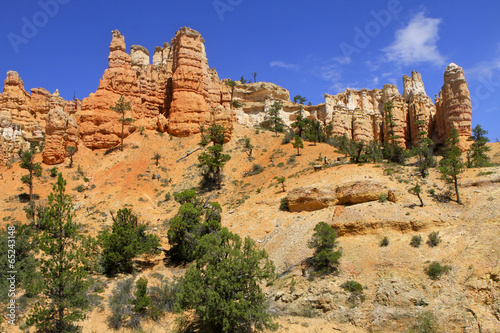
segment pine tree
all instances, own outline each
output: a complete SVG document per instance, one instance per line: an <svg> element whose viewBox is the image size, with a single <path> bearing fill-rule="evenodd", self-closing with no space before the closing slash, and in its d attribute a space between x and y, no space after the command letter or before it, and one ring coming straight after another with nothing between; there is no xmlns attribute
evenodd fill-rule
<svg viewBox="0 0 500 333"><path fill-rule="evenodd" d="M233 102L234 90L238 83L232 80L228 80L224 82L226 83L225 84L231 88L231 95L230 104L233 105Z"/></svg>
<svg viewBox="0 0 500 333"><path fill-rule="evenodd" d="M223 153L223 144L225 136L225 128L217 124L213 124L209 129L209 133L200 144L203 145L207 145L210 140L213 145L207 148L208 152L201 153L198 157L199 162L198 167L204 168L203 181L202 186L210 188L215 184L219 190L222 186L222 172L225 165L231 158L231 156Z"/></svg>
<svg viewBox="0 0 500 333"><path fill-rule="evenodd" d="M244 149L249 157L253 156L252 155L253 150L254 146L251 143L251 139L247 137L245 137L244 140Z"/></svg>
<svg viewBox="0 0 500 333"><path fill-rule="evenodd" d="M279 183L282 187L282 191L285 192L285 183L286 177L284 176L280 177L277 178L278 185Z"/></svg>
<svg viewBox="0 0 500 333"><path fill-rule="evenodd" d="M420 184L417 183L415 186L409 189L409 193L414 195L418 197L419 200L421 205L419 206L423 207L424 205L424 203L421 197L422 190Z"/></svg>
<svg viewBox="0 0 500 333"><path fill-rule="evenodd" d="M324 132L320 121L316 120L314 120L306 119L307 124L305 136L306 136L307 140L312 141L313 141L316 146L317 142L325 142L326 140L326 136Z"/></svg>
<svg viewBox="0 0 500 333"><path fill-rule="evenodd" d="M305 131L307 127L307 120L308 119L304 118L303 112L304 110L302 105L301 105L296 113L296 118L295 122L291 123L291 127L297 130L298 132L297 134L302 138Z"/></svg>
<svg viewBox="0 0 500 333"><path fill-rule="evenodd" d="M142 314L144 314L152 304L151 298L147 294L147 286L148 282L147 279L141 277L137 280L136 285L136 290L134 294L135 298L131 302L134 306L133 311Z"/></svg>
<svg viewBox="0 0 500 333"><path fill-rule="evenodd" d="M341 255L341 251L334 251L337 245L336 239L338 234L325 222L319 222L314 229L315 232L308 244L309 248L315 249L312 261L318 270L324 273L328 273L337 269L337 265Z"/></svg>
<svg viewBox="0 0 500 333"><path fill-rule="evenodd" d="M176 305L177 311L193 309L198 317L200 322L213 328L218 332L228 332L256 330L261 330L272 325L271 316L266 312L265 295L260 286L266 281L272 280L275 276L274 267L265 250L259 250L256 243L248 237L243 242L238 235L230 233L226 227L217 233L212 233L202 237L198 246L203 249L205 254L189 267L181 282L181 287Z"/></svg>
<svg viewBox="0 0 500 333"><path fill-rule="evenodd" d="M118 120L122 123L121 130L121 139L120 150L124 151L123 150L123 147L124 129L125 124L129 124L135 120L131 118L125 118L125 113L130 110L131 110L131 105L130 101L125 101L124 97L122 94L115 104L115 106L111 106L110 109L120 114L122 119Z"/></svg>
<svg viewBox="0 0 500 333"><path fill-rule="evenodd" d="M85 296L89 285L89 272L94 266L96 250L96 245L93 239L84 237L81 233L78 225L74 221L73 206L69 195L65 194L66 181L59 172L57 181L53 187L53 191L48 198L48 204L44 212L43 230L39 236L38 242L42 255L40 259L40 269L43 288L41 295L37 301L27 321L28 326L34 326L41 332L72 332L78 329L76 323L85 317L85 312L88 308L88 300Z"/></svg>
<svg viewBox="0 0 500 333"><path fill-rule="evenodd" d="M300 156L300 148L304 148L304 146L302 140L298 134L296 137L295 135L295 140L293 144L293 147L297 149L297 156Z"/></svg>
<svg viewBox="0 0 500 333"><path fill-rule="evenodd" d="M474 141L467 153L467 167L484 167L491 166L490 159L486 153L491 149L486 145L489 140L485 135L489 132L482 129L481 125L477 125L473 130L473 134L469 139Z"/></svg>
<svg viewBox="0 0 500 333"><path fill-rule="evenodd" d="M125 208L120 210L114 215L112 215L113 223L111 232L105 230L101 233L100 237L102 244L102 264L106 274L111 275L122 272L129 273L133 271L132 259L140 254L149 253L153 253L159 245L159 239L157 236L146 234L147 225L138 223L138 218L133 213L131 209Z"/></svg>
<svg viewBox="0 0 500 333"><path fill-rule="evenodd" d="M34 182L34 178L42 176L42 170L41 163L37 162L34 162L35 149L35 145L31 144L30 149L24 151L20 151L19 154L21 158L20 167L24 169L28 170L29 174L21 176L21 181L29 186L29 206L30 204L29 213L34 223L36 224L35 218L36 214L35 209L35 204L33 194Z"/></svg>
<svg viewBox="0 0 500 333"><path fill-rule="evenodd" d="M305 98L300 95L297 95L293 98L293 102L297 104L298 103L303 105L307 100L307 98Z"/></svg>
<svg viewBox="0 0 500 333"><path fill-rule="evenodd" d="M433 141L427 137L427 131L420 131L417 136L417 141L416 145L412 148L412 152L416 155L418 159L417 164L418 170L422 178L425 178L428 174L428 169L436 166L437 164L432 152ZM414 123L418 126L425 124L421 119Z"/></svg>
<svg viewBox="0 0 500 333"><path fill-rule="evenodd" d="M155 166L158 166L159 162L159 160L160 160L162 156L157 152L156 152L152 158L152 160L156 161L155 162Z"/></svg>
<svg viewBox="0 0 500 333"><path fill-rule="evenodd" d="M446 141L445 146L442 153L443 157L438 165L440 165L439 169L442 175L442 178L448 182L454 184L455 191L457 199L457 203L461 204L458 188L458 176L463 170L465 165L461 159L461 152L458 146L459 144L459 135L457 129L453 127L450 131L449 137Z"/></svg>
<svg viewBox="0 0 500 333"><path fill-rule="evenodd" d="M284 105L280 102L282 101L277 101L272 104L272 105L268 112L267 119L271 122L272 126L272 129L275 133L276 136L278 132L282 132L284 128L283 126L283 122L280 115L280 111L282 110L283 106Z"/></svg>
<svg viewBox="0 0 500 333"><path fill-rule="evenodd" d="M198 241L203 235L219 231L220 227L222 207L216 202L204 203L197 199L195 191L190 190L186 190L182 192L174 194L175 198L181 205L176 215L170 221L170 226L167 235L170 246L170 254L172 258L183 261L190 261L194 260L200 256L197 246Z"/></svg>
<svg viewBox="0 0 500 333"><path fill-rule="evenodd" d="M70 157L70 163L68 167L71 168L72 168L73 162L73 157L76 152L77 152L77 148L73 146L68 146L67 145L66 150L68 154L69 159Z"/></svg>

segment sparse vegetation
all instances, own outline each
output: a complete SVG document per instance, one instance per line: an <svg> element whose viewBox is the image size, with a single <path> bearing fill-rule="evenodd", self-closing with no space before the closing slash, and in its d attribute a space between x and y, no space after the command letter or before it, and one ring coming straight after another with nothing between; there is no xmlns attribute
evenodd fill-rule
<svg viewBox="0 0 500 333"><path fill-rule="evenodd" d="M380 194L378 200L378 201L382 203L387 202L388 198L388 195L386 194Z"/></svg>
<svg viewBox="0 0 500 333"><path fill-rule="evenodd" d="M425 269L425 273L433 280L436 280L440 278L442 274L448 273L451 269L451 266L447 265L442 265L438 262L434 261Z"/></svg>
<svg viewBox="0 0 500 333"><path fill-rule="evenodd" d="M246 175L251 176L259 174L264 171L264 167L258 164L254 164L252 167L252 170Z"/></svg>
<svg viewBox="0 0 500 333"><path fill-rule="evenodd" d="M68 152L68 156L70 160L70 165L69 163L68 168L72 168L73 162L73 157L76 153L77 152L77 148L74 146L67 146L66 149L67 154Z"/></svg>
<svg viewBox="0 0 500 333"><path fill-rule="evenodd" d="M288 203L287 202L286 198L282 198L280 202L280 205L279 210L284 211L289 211Z"/></svg>
<svg viewBox="0 0 500 333"><path fill-rule="evenodd" d="M50 169L50 176L53 178L57 177L58 172L58 168L56 167L54 167Z"/></svg>
<svg viewBox="0 0 500 333"><path fill-rule="evenodd" d="M389 245L389 238L387 236L383 236L385 237L381 240L380 245L380 247L385 247Z"/></svg>
<svg viewBox="0 0 500 333"><path fill-rule="evenodd" d="M279 183L282 187L282 191L285 192L285 181L286 179L283 175L282 177L278 177L277 179L278 185Z"/></svg>
<svg viewBox="0 0 500 333"><path fill-rule="evenodd" d="M412 237L410 243L411 246L417 248L421 245L422 241L422 236L420 235L415 235L413 236Z"/></svg>
<svg viewBox="0 0 500 333"><path fill-rule="evenodd" d="M419 314L414 325L406 331L404 332L409 333L436 333L440 332L439 326L436 321L432 313L427 311L426 311Z"/></svg>
<svg viewBox="0 0 500 333"><path fill-rule="evenodd" d="M428 242L427 242L429 246L433 247L438 246L438 245L441 241L441 237L439 236L439 232L438 232L434 231L436 232L431 232L428 236Z"/></svg>

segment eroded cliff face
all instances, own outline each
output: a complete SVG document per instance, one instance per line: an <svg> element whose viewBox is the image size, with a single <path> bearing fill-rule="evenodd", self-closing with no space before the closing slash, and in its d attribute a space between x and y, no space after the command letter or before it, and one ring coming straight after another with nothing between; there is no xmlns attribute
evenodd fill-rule
<svg viewBox="0 0 500 333"><path fill-rule="evenodd" d="M176 136L188 136L200 132L201 125L210 123L212 113L217 113L216 119L225 119L224 124L229 133L232 131L232 116L229 106L228 93L214 69L209 69L203 39L198 32L189 28L181 28L171 42L173 63L172 68L172 101L170 105L168 132Z"/></svg>
<svg viewBox="0 0 500 333"><path fill-rule="evenodd" d="M126 52L125 37L117 30L113 30L107 68L104 72L97 91L81 101L65 101L57 91L52 94L42 88L33 88L30 94L25 91L23 83L16 72L9 72L0 99L0 114L1 164L12 157L16 151L29 145L29 141L41 141L46 134L51 139L43 158L47 164L61 163L66 155L66 146L81 143L91 149L111 148L119 144L122 135L120 119L121 115L111 109L122 94L132 107L124 116L136 120L125 126L124 137L141 128L168 132L175 136L189 136L200 132L201 127L214 122L221 124L227 129L226 140L230 139L234 121L250 126L262 124L274 102L279 101L284 105L280 115L286 125L290 126L301 107L305 117L319 120L324 125L333 124L333 135L345 135L356 140L384 142L392 141L389 131L394 130L395 142L405 148L411 147L423 136L432 137L436 143L444 143L452 126L457 127L461 138L462 149L466 149L471 130L471 107L469 91L461 68L454 64L449 65L445 73L443 86L435 105L426 93L421 75L414 71L408 76L403 77L404 92L400 94L396 86L388 84L381 89L365 90L347 90L336 95L325 94L325 103L307 106L291 103L288 90L274 84L265 82L237 84L234 90L218 77L217 70L209 68L203 38L197 31L185 27L177 31L171 42L155 48L151 65L150 51L139 45L130 46L130 54ZM391 101L394 128L388 129L387 114L384 105ZM70 128L62 126L63 113L72 120ZM241 107L235 109L231 104L231 100L240 102ZM49 125L49 114L55 110L59 111L52 114ZM67 136L63 135L65 128L70 132Z"/></svg>
<svg viewBox="0 0 500 333"><path fill-rule="evenodd" d="M45 143L42 156L43 162L50 165L64 162L66 156L68 156L67 147L70 146L77 148L79 139L78 130L78 125L72 116L64 112L62 108L55 108L49 112L46 124L46 134Z"/></svg>
<svg viewBox="0 0 500 333"><path fill-rule="evenodd" d="M472 108L469 89L462 68L452 62L446 69L444 75L444 84L436 100L436 125L433 139L437 142L444 143L449 135L451 128L455 127L458 131L460 138L460 146L461 150L466 150L470 144L467 140L471 134L471 118Z"/></svg>
<svg viewBox="0 0 500 333"><path fill-rule="evenodd" d="M120 114L110 109L122 95L131 105L131 110L126 113L126 118L131 118L135 120L132 124L125 126L124 135L126 137L140 126L149 129L166 128L157 124L165 124L165 88L168 77L168 63L172 61L167 58L151 66L149 60L149 52L141 46L135 45L131 47L131 55L126 53L125 37L117 30L113 30L111 42L108 67L105 71L97 91L82 101L81 110L78 117L80 134L82 143L89 148L96 149L113 147L120 143L121 131Z"/></svg>
<svg viewBox="0 0 500 333"><path fill-rule="evenodd" d="M394 142L404 148L409 148L418 141L421 136L430 136L434 130L434 120L436 109L430 98L427 96L421 76L418 72L413 71L411 78L405 75L403 79L404 95L400 94L396 86L391 84L384 85L383 89L363 90L358 91L349 89L337 95L325 95L327 122L332 122L334 135L345 135L357 141L362 140L366 142L372 141L383 142ZM391 111L393 123L392 129L388 121L389 113L385 106L389 101L392 105ZM389 133L394 131L394 138Z"/></svg>
<svg viewBox="0 0 500 333"><path fill-rule="evenodd" d="M35 142L39 142L43 140L45 131L45 119L51 107L50 103L52 96L49 92L41 88L32 89L32 95L25 91L24 84L16 71L8 71L6 81L5 79L3 92L0 96L0 165L3 165L18 157L19 150L24 150L29 148L31 141Z"/></svg>

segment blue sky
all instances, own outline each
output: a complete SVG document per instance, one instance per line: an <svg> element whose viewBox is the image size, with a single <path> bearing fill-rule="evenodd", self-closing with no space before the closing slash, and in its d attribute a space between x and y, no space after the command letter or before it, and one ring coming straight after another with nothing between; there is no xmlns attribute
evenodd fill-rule
<svg viewBox="0 0 500 333"><path fill-rule="evenodd" d="M324 102L324 93L334 94L346 89L381 88L386 83L396 83L402 94L402 76L416 70L422 74L427 94L433 99L442 87L445 67L451 62L463 66L473 101L472 125L481 124L492 141L500 137L500 38L500 1L424 1L408 0L308 1L214 0L157 1L101 0L46 0L3 1L0 5L0 80L4 80L7 70L19 71L27 90L41 86L52 92L57 88L65 99L83 98L96 90L107 63L112 30L119 29L126 38L127 48L134 44L142 45L152 52L156 46L170 41L179 27L188 26L203 34L210 66L216 68L221 78L239 79L243 74L247 80L257 71L257 80L273 82L287 88L292 96L299 94L316 104Z"/></svg>

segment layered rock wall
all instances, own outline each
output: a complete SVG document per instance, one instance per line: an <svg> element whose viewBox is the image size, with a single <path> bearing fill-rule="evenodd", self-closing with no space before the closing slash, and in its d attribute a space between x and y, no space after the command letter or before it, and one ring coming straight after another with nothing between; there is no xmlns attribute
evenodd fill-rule
<svg viewBox="0 0 500 333"><path fill-rule="evenodd" d="M325 94L325 104L308 106L292 103L288 90L271 83L261 82L244 84L238 83L233 90L226 84L227 80L220 80L217 71L209 67L203 39L198 32L189 28L181 28L170 42L155 48L151 65L149 51L139 45L132 45L129 55L126 51L125 37L117 30L112 32L108 64L96 92L81 101L65 101L57 91L53 94L42 88L32 89L31 95L25 91L23 83L16 72L9 72L0 99L0 109L1 163L12 157L14 153L30 141L41 141L46 133L51 142L44 157L45 163L60 163L66 155L65 147L70 144L77 144L76 135L86 147L93 149L110 148L119 144L122 135L120 119L121 115L110 109L122 95L132 108L124 116L135 119L133 123L126 126L123 135L127 136L139 128L166 131L176 136L188 136L199 132L202 126L214 122L221 124L227 129L226 141L230 138L234 121L247 125L258 125L265 121L268 113L274 102L279 101L284 105L280 115L285 125L290 126L301 108L305 117L319 120L324 125L333 124L333 135L345 135L357 141L367 141L388 142L392 140L390 133L393 129L396 143L407 149L425 135L432 137L438 143L444 143L452 127L458 128L464 150L471 131L471 108L469 91L461 68L454 64L449 64L444 77L444 85L434 104L426 94L421 75L413 71L410 76L403 76L404 90L402 96L394 85L386 85L381 89L365 90L347 90L336 95ZM394 127L389 128L384 104L391 102ZM69 117L71 126L61 127L63 114ZM231 101L238 101L241 106L235 109ZM66 137L61 133L67 130L70 134ZM52 118L49 125L49 115L53 110Z"/></svg>
<svg viewBox="0 0 500 333"><path fill-rule="evenodd" d="M220 80L215 69L209 69L205 51L204 40L198 32L189 28L181 28L171 42L171 49L173 61L172 66L172 98L169 110L169 121L168 132L176 136L188 136L200 132L201 125L211 123L211 110L217 109L217 113L226 113L222 118L233 117L229 108L227 91ZM225 123L228 132L232 132L232 121Z"/></svg>
<svg viewBox="0 0 500 333"><path fill-rule="evenodd" d="M48 114L46 126L46 135L44 148L42 156L43 162L50 165L53 164L58 164L64 162L66 156L68 156L67 147L69 146L77 148L79 139L78 126L75 120L61 109L53 109Z"/></svg>
<svg viewBox="0 0 500 333"><path fill-rule="evenodd" d="M455 127L458 131L460 138L460 146L462 150L467 149L471 143L467 141L471 134L471 118L472 108L469 89L464 74L463 69L452 62L446 69L444 76L444 84L435 102L436 108L436 122L433 140L439 143L444 143L449 135L451 128Z"/></svg>

